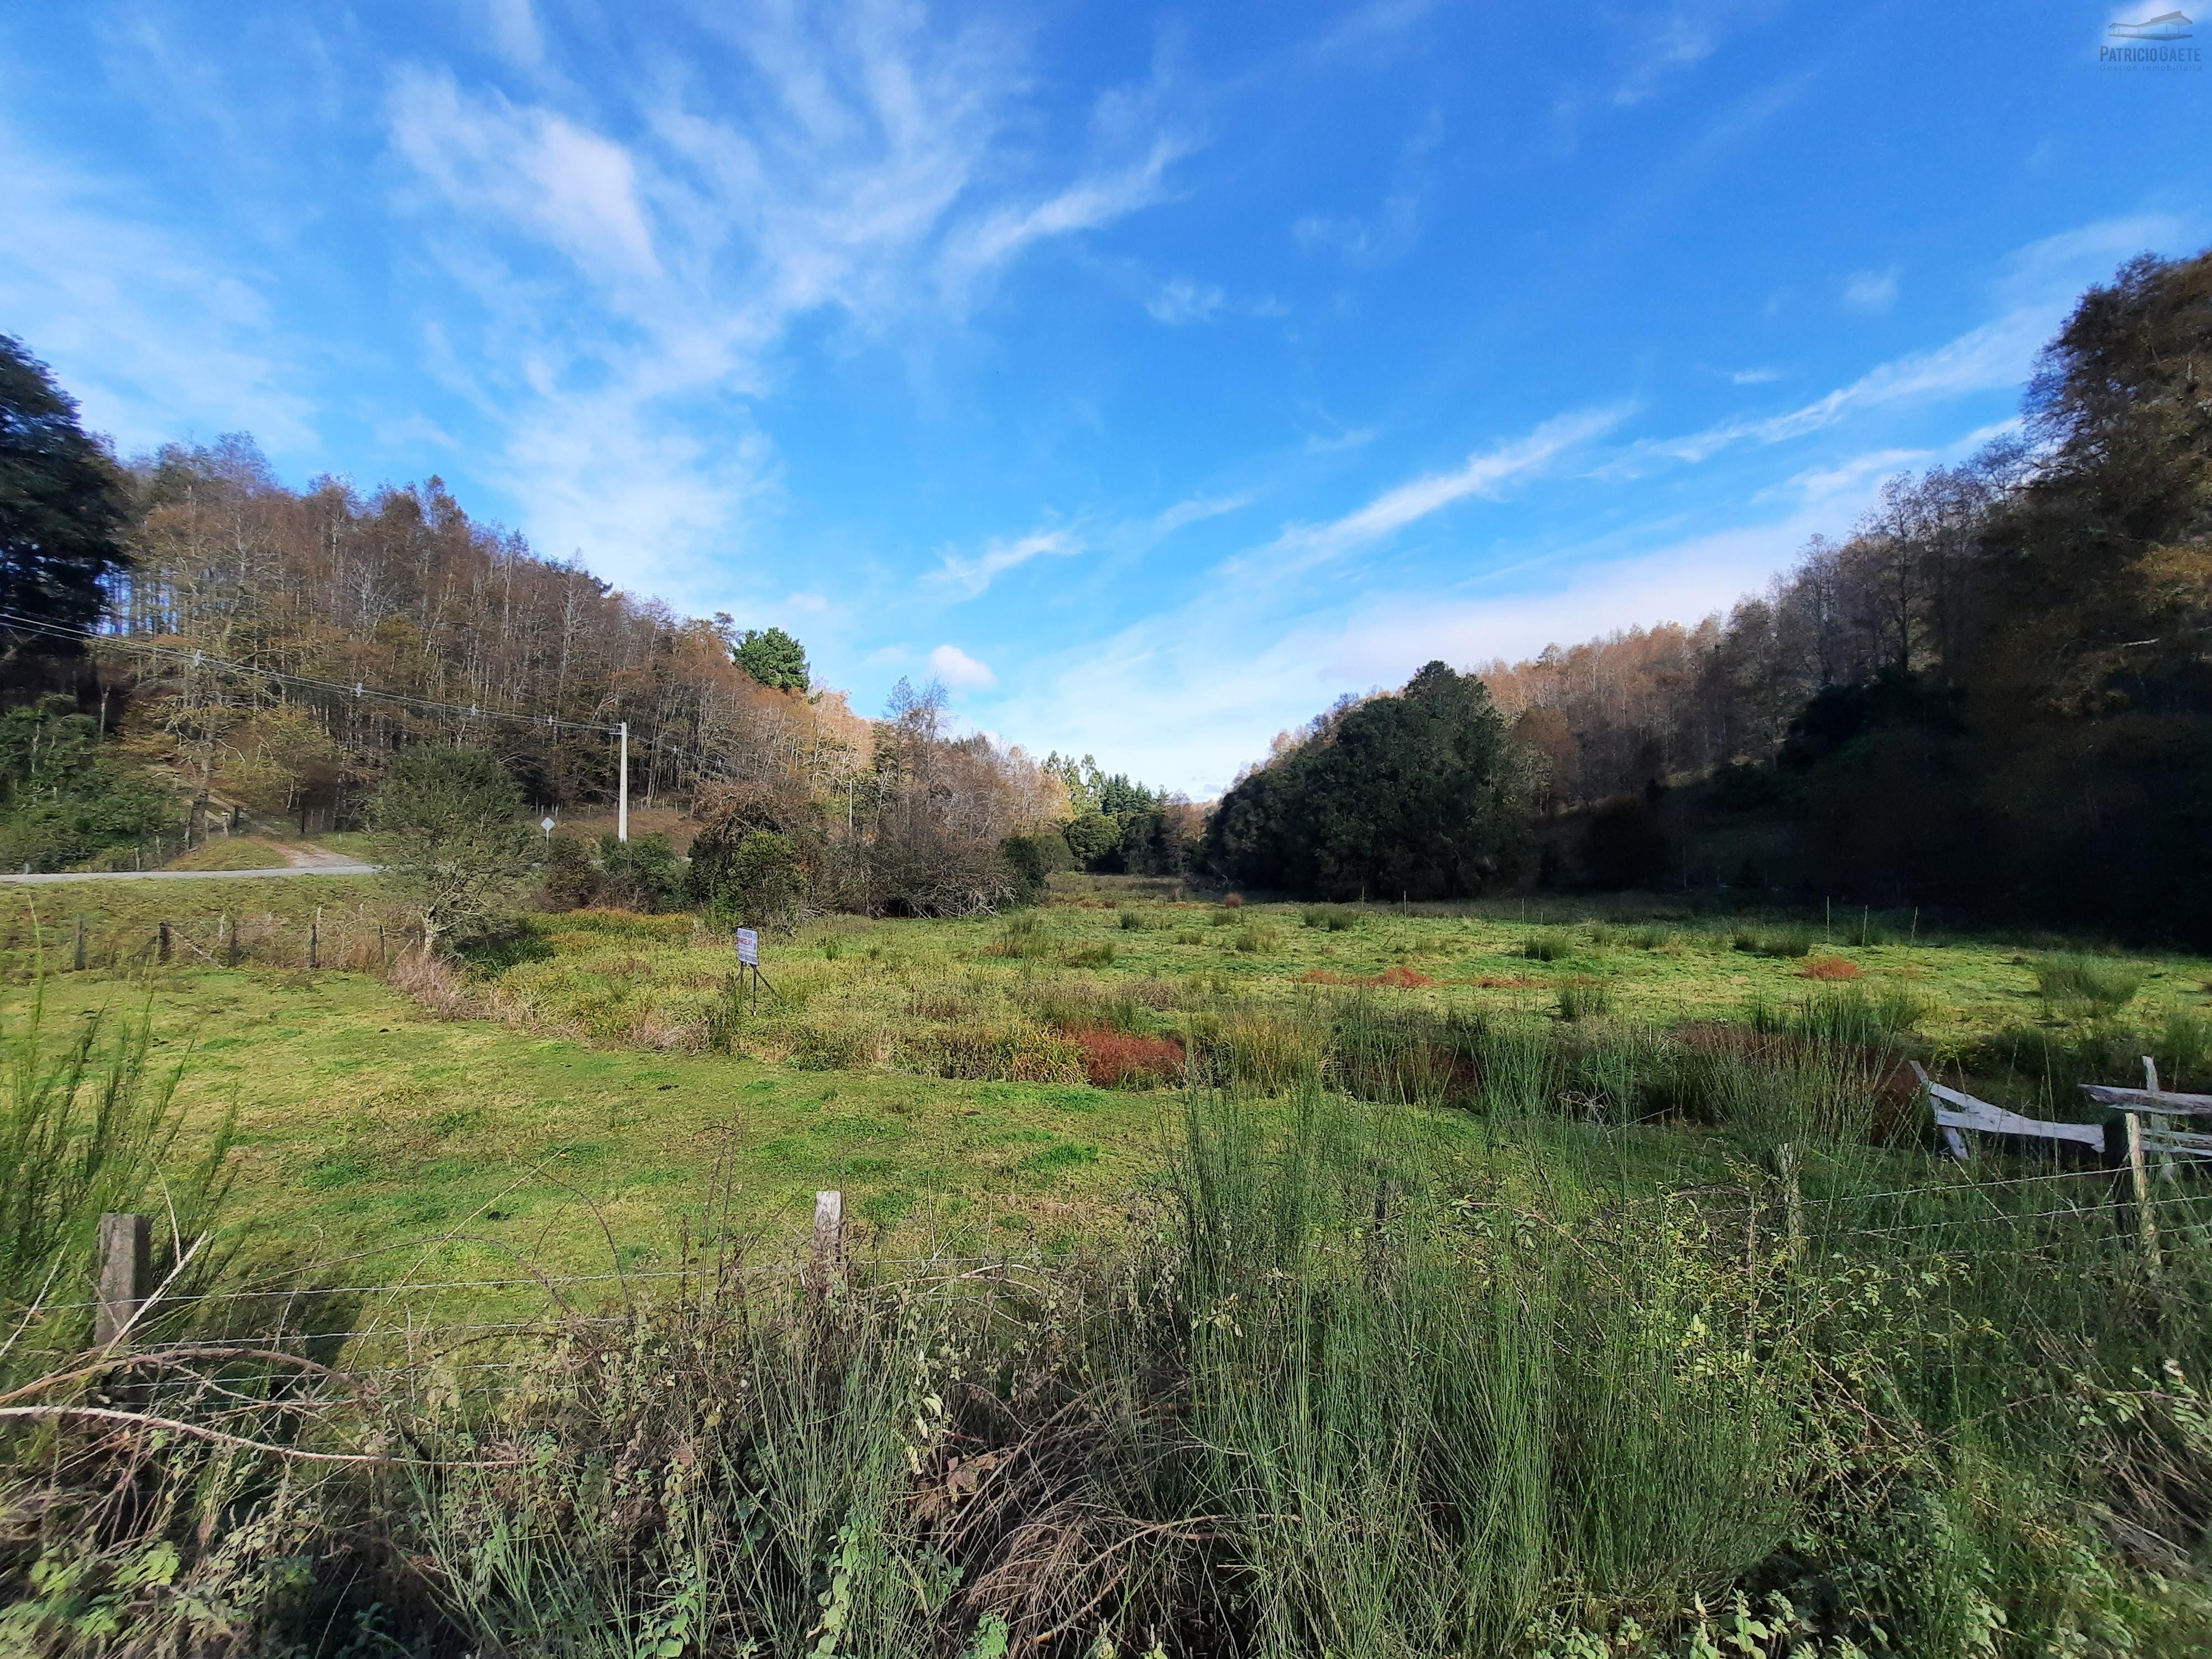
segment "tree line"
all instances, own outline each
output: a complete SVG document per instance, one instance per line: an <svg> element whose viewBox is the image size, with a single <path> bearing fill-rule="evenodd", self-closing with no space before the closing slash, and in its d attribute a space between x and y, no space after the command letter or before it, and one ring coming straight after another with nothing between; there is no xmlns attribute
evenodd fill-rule
<svg viewBox="0 0 2212 1659"><path fill-rule="evenodd" d="M2085 296L2041 356L2018 429L1960 465L1895 478L1841 540L1817 536L1766 591L1692 626L1665 623L1462 672L1431 663L1397 693L1339 702L1244 774L1211 812L1073 757L1033 757L952 730L940 689L902 684L880 720L858 718L782 631L677 616L467 515L438 480L364 493L335 477L289 489L241 436L118 462L76 426L74 405L17 342L0 341L0 629L9 642L0 751L0 857L51 868L161 822L188 837L223 809L296 813L302 828L362 822L394 756L423 742L489 753L530 806L604 804L614 788L615 745L583 727L629 724L638 797L680 799L701 824L689 876L650 848L565 849L568 889L702 902L726 913L781 914L802 905L923 915L972 913L1037 893L1056 869L1183 875L1337 897L1456 897L1537 882L1612 886L1715 883L2212 938L2212 258L2135 260Z"/></svg>
<svg viewBox="0 0 2212 1659"><path fill-rule="evenodd" d="M1768 590L1692 626L1663 623L1476 668L1483 696L1430 666L1397 695L1341 706L1294 735L1229 792L1209 825L1206 854L1226 877L1316 891L1461 895L1536 878L1611 886L1730 881L1877 903L1947 905L1984 914L2212 939L2212 253L2170 262L2145 255L2087 293L2040 356L2017 429L1960 465L1893 478L1842 540L1817 536ZM1716 848L1758 843L1764 859L1728 864ZM1470 837L1491 848L1485 860L1454 856Z"/></svg>

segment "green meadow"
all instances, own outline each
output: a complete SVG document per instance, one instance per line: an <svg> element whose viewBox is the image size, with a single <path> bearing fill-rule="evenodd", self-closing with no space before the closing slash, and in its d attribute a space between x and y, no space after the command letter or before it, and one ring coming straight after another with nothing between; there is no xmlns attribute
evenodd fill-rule
<svg viewBox="0 0 2212 1659"><path fill-rule="evenodd" d="M2204 1085L2212 960L2084 951L2077 941L1953 936L1905 915L1805 915L1534 901L1447 909L1199 902L1164 884L1079 878L1040 908L975 921L826 920L764 941L763 985L740 980L730 942L686 915L544 915L412 996L374 969L400 937L368 880L316 878L215 884L111 884L27 890L9 930L9 1018L21 1019L42 961L47 1033L148 1006L198 1134L236 1112L236 1218L263 1249L326 1260L374 1249L425 1280L494 1277L501 1261L571 1274L668 1261L712 1184L778 1249L804 1229L816 1189L839 1188L866 1238L884 1249L984 1251L1065 1248L1142 1206L1190 1056L1213 1057L1266 1094L1346 1069L1331 1036L1346 1020L1492 1022L1584 1055L1658 1032L1854 1012L1874 1039L1963 1076L1992 1097L2065 1115L2075 1080L2130 1081L2141 1051L2161 1050L2168 1085ZM1698 1138L1652 1130L1686 1179L1704 1173ZM94 943L86 972L71 969L77 919ZM240 967L224 966L227 929L246 940ZM162 921L173 933L167 968L154 955ZM326 964L304 967L311 923Z"/></svg>

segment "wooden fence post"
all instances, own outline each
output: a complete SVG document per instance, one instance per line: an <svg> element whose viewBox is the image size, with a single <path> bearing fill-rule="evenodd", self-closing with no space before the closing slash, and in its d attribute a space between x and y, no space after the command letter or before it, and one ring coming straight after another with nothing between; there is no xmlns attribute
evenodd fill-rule
<svg viewBox="0 0 2212 1659"><path fill-rule="evenodd" d="M226 913L223 919L226 940L226 966L234 969L237 966L239 956L238 931L236 921Z"/></svg>
<svg viewBox="0 0 2212 1659"><path fill-rule="evenodd" d="M2126 1152L2132 1192L2136 1206L2136 1238L2151 1275L2157 1276L2160 1265L2155 1215L2145 1160L2141 1115L2134 1113L2124 1114Z"/></svg>
<svg viewBox="0 0 2212 1659"><path fill-rule="evenodd" d="M1785 1207L1789 1253L1793 1259L1803 1255L1806 1246L1806 1223L1801 1182L1802 1154L1795 1143L1783 1142L1776 1150L1776 1165L1782 1185Z"/></svg>
<svg viewBox="0 0 2212 1659"><path fill-rule="evenodd" d="M319 907L318 906L312 919L308 955L308 966L311 969L319 968Z"/></svg>
<svg viewBox="0 0 2212 1659"><path fill-rule="evenodd" d="M172 941L170 923L165 920L158 923L157 946L157 960L160 964L166 965L171 961Z"/></svg>
<svg viewBox="0 0 2212 1659"><path fill-rule="evenodd" d="M76 921L76 929L74 958L74 967L76 971L83 971L86 967L86 932L83 916L80 915Z"/></svg>
<svg viewBox="0 0 2212 1659"><path fill-rule="evenodd" d="M817 1296L826 1296L841 1273L842 1259L842 1201L841 1190L817 1191L811 1269L812 1286Z"/></svg>
<svg viewBox="0 0 2212 1659"><path fill-rule="evenodd" d="M100 1265L97 1288L94 1343L104 1349L125 1335L146 1297L149 1272L149 1222L146 1216L129 1213L103 1213L99 1223Z"/></svg>

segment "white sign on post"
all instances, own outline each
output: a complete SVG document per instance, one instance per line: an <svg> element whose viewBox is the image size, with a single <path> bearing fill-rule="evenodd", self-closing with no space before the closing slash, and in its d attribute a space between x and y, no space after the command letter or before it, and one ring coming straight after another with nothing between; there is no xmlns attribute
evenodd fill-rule
<svg viewBox="0 0 2212 1659"><path fill-rule="evenodd" d="M750 928L737 928L735 932L738 958L741 965L757 967L758 963L758 937L757 930Z"/></svg>

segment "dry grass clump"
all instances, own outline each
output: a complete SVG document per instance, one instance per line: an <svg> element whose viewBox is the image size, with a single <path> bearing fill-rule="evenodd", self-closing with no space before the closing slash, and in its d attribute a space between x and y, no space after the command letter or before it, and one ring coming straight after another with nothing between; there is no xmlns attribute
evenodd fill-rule
<svg viewBox="0 0 2212 1659"><path fill-rule="evenodd" d="M1839 981L1858 979L1862 971L1853 961L1839 957L1827 956L1812 958L1799 971L1800 976L1809 979Z"/></svg>
<svg viewBox="0 0 2212 1659"><path fill-rule="evenodd" d="M452 1019L475 1018L482 1012L481 1000L447 958L417 951L408 951L392 964L386 975L390 983L440 1018Z"/></svg>
<svg viewBox="0 0 2212 1659"><path fill-rule="evenodd" d="M1185 1073L1186 1054L1183 1043L1176 1038L1151 1036L1115 1030L1076 1030L1066 1035L1082 1050L1085 1073L1093 1086L1102 1088L1151 1089L1181 1084Z"/></svg>

